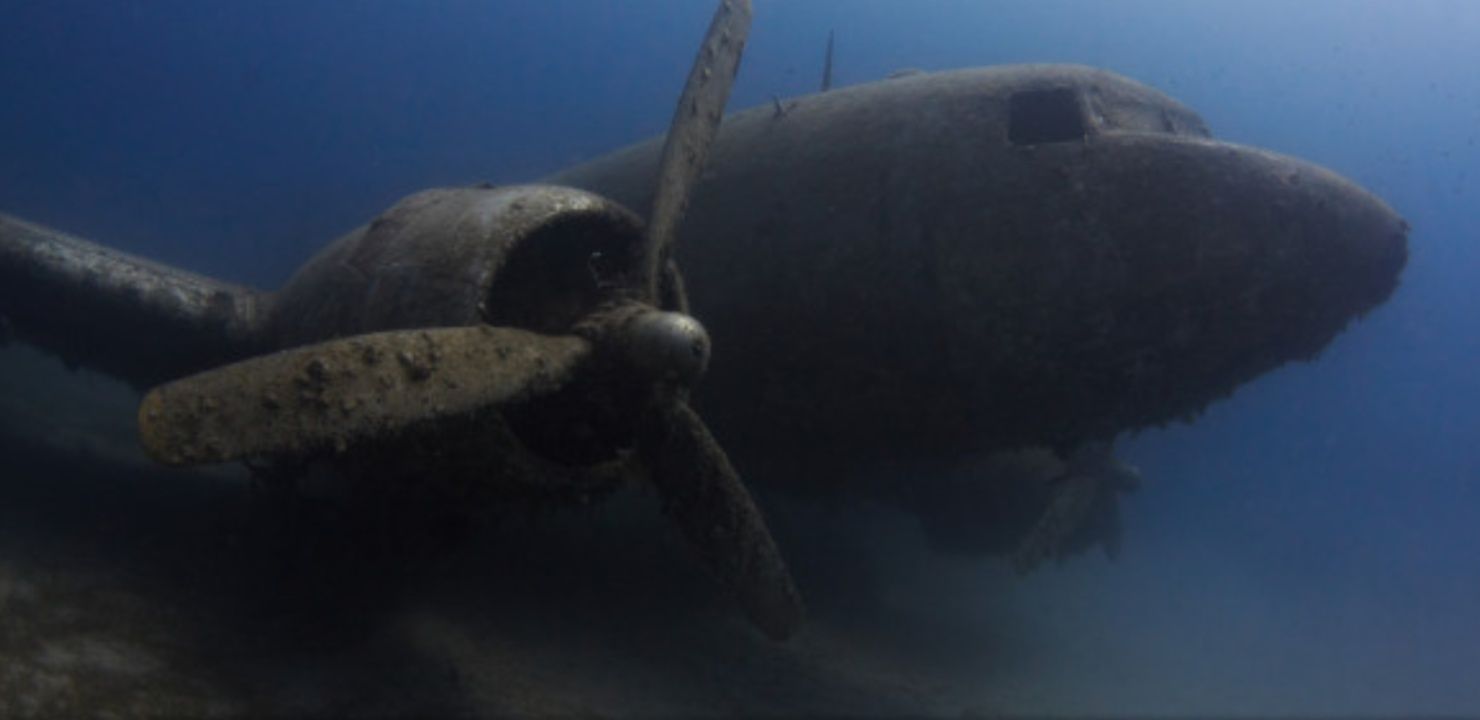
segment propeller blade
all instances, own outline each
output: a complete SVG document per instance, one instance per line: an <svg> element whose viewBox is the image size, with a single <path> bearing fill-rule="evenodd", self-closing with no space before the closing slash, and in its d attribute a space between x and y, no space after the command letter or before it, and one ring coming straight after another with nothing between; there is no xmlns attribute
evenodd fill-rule
<svg viewBox="0 0 1480 720"><path fill-rule="evenodd" d="M205 464L255 456L300 453L322 448L344 449L350 444L389 433L418 422L466 414L558 389L591 352L591 343L575 336L548 336L517 329L477 326L383 332L343 338L250 359L156 387L142 400L138 419L141 441L152 458L169 465Z"/></svg>
<svg viewBox="0 0 1480 720"><path fill-rule="evenodd" d="M794 633L803 620L804 611L798 591L759 510L725 454L696 413L677 397L661 399L646 415L639 439L640 450L649 466L666 511L715 576L735 594L754 624L773 640L784 640Z"/></svg>
<svg viewBox="0 0 1480 720"><path fill-rule="evenodd" d="M713 140L718 130L749 31L752 13L750 0L722 0L692 68L672 120L662 154L657 185L649 218L643 268L650 297L656 297L658 280L696 181L704 169Z"/></svg>
<svg viewBox="0 0 1480 720"><path fill-rule="evenodd" d="M1091 473L1071 473L1060 479L1048 507L1014 553L1012 560L1015 570L1021 575L1026 575L1048 560L1062 557L1066 541L1083 523L1089 514L1101 485L1100 476Z"/></svg>

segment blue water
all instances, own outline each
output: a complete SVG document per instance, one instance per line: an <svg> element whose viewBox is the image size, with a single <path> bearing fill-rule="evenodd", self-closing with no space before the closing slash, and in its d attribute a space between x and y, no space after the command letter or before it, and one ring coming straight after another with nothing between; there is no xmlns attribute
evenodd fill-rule
<svg viewBox="0 0 1480 720"><path fill-rule="evenodd" d="M1128 541L1118 566L1095 559L1025 583L1023 603L1003 609L959 562L919 575L962 624L988 622L972 612L1041 610L1023 622L1040 633L1046 660L1033 661L1086 709L1220 707L1236 710L1480 712L1480 423L1480 189L1470 176L1480 171L1479 4L1470 1L992 2L929 0L757 0L755 26L731 106L744 107L816 89L827 31L837 31L836 85L871 81L903 67L938 69L1009 62L1068 61L1107 67L1162 89L1201 112L1218 137L1300 156L1345 174L1386 199L1412 224L1410 262L1396 296L1337 339L1316 362L1284 368L1239 390L1192 425L1142 433L1120 447L1149 480L1127 506ZM323 243L410 192L429 186L531 179L662 130L712 7L696 0L448 2L7 0L0 30L0 209L200 272L271 288ZM1054 657L1055 643L1080 644Z"/></svg>

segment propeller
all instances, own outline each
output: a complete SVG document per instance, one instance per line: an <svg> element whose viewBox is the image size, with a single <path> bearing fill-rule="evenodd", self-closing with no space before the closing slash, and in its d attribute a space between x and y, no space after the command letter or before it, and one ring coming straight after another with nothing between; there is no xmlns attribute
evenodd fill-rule
<svg viewBox="0 0 1480 720"><path fill-rule="evenodd" d="M772 639L786 639L800 626L804 612L798 591L758 508L721 447L687 401L688 392L706 369L710 351L709 336L693 317L652 307L690 197L708 158L748 34L751 12L750 0L723 0L716 12L679 101L663 152L654 200L640 252L637 288L616 288L598 309L575 324L570 335L547 335L509 327L480 326L389 331L336 339L253 358L159 386L146 395L139 410L140 436L147 451L161 463L186 465L270 455L298 455L389 438L411 425L474 414L540 398L594 372L610 372L625 385L645 388L631 411L637 449L670 516L706 566L739 601L753 622Z"/></svg>
<svg viewBox="0 0 1480 720"><path fill-rule="evenodd" d="M662 268L670 255L693 188L704 168L736 75L751 21L750 0L722 0L715 14L677 105L660 158L658 180L648 221L643 268L649 297L656 297Z"/></svg>
<svg viewBox="0 0 1480 720"><path fill-rule="evenodd" d="M548 336L513 328L478 326L374 333L339 339L256 357L159 386L146 395L137 413L141 442L154 459L169 465L194 465L268 455L301 454L324 448L343 449L412 424L473 413L489 406L506 405L558 389L593 351L590 343L576 336Z"/></svg>

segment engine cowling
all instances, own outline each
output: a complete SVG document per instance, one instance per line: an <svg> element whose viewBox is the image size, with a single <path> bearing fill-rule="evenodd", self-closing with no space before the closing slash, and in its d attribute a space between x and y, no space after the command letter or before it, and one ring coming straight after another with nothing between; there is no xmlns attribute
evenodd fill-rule
<svg viewBox="0 0 1480 720"><path fill-rule="evenodd" d="M272 346L288 347L361 333L410 328L467 326L480 323L521 328L544 333L563 333L595 308L605 287L630 283L643 238L641 221L627 209L600 196L570 188L536 185L519 186L434 189L408 196L367 224L339 238L305 264L274 297L266 329Z"/></svg>

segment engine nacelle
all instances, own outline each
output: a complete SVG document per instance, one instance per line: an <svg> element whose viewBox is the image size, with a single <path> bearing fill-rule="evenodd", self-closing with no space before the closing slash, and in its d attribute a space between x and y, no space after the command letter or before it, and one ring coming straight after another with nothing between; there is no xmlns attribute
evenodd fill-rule
<svg viewBox="0 0 1480 720"><path fill-rule="evenodd" d="M435 189L409 195L368 224L339 238L306 263L273 298L264 329L274 346L286 347L354 334L408 328L465 326L483 323L550 333L569 332L574 321L590 313L612 285L633 285L642 239L642 221L619 204L587 192L557 186L521 185L492 188Z"/></svg>

